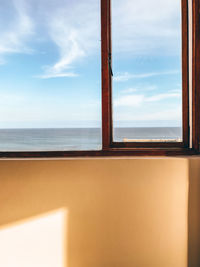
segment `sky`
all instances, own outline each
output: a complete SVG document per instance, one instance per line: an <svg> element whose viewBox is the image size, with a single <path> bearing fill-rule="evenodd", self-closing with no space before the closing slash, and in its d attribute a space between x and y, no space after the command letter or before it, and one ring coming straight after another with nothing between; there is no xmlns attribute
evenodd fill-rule
<svg viewBox="0 0 200 267"><path fill-rule="evenodd" d="M101 47L100 24L100 0L0 0L0 128L71 127L101 127L101 58L100 51ZM181 115L182 110L181 103L181 17L180 0L112 0L113 74L113 109L114 127L133 126L182 126Z"/></svg>

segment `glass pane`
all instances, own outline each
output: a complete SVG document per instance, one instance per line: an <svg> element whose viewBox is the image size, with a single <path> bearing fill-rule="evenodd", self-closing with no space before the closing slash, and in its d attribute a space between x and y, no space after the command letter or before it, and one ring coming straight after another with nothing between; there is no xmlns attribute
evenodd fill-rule
<svg viewBox="0 0 200 267"><path fill-rule="evenodd" d="M33 151L92 150L101 149L101 89L100 80L101 76L100 55L100 0L15 0L11 1L1 0L0 9L0 123L0 151Z"/></svg>
<svg viewBox="0 0 200 267"><path fill-rule="evenodd" d="M182 52L181 31L181 0L122 0L112 0L113 62L113 97L114 141L137 142L146 141L170 141L178 142L182 141L182 75L181 56Z"/></svg>

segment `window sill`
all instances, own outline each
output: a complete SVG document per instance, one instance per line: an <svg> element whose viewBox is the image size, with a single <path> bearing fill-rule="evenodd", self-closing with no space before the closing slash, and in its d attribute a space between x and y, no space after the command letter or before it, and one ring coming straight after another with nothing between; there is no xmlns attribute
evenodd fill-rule
<svg viewBox="0 0 200 267"><path fill-rule="evenodd" d="M91 157L113 157L142 156L140 157L149 156L165 156L169 157L178 156L192 156L197 155L199 154L195 151L191 149L183 148L139 148L141 149L135 148L136 149L130 148L111 148L107 150L95 151L60 151L36 152L38 151L30 152L0 152L0 159L15 158L25 158L23 159L32 158L77 158L84 157L82 158Z"/></svg>

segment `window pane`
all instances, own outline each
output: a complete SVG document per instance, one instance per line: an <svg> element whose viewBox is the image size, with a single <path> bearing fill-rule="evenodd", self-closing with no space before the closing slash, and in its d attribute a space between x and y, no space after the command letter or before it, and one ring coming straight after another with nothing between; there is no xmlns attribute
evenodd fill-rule
<svg viewBox="0 0 200 267"><path fill-rule="evenodd" d="M86 150L101 149L101 114L100 53L100 0L16 0L10 1L2 0L0 7L0 109L0 151L13 151Z"/></svg>
<svg viewBox="0 0 200 267"><path fill-rule="evenodd" d="M113 62L113 70L114 74L113 83L113 104L114 141L123 141L127 142L132 141L182 141L182 76L181 55L182 51L181 46L181 0L122 0L112 0Z"/></svg>

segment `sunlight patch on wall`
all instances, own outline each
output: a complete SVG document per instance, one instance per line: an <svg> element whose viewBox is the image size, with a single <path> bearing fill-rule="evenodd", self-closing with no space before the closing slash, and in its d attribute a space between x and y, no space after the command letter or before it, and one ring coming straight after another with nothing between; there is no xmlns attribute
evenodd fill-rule
<svg viewBox="0 0 200 267"><path fill-rule="evenodd" d="M66 255L66 239L67 235L66 231L67 227L67 209L60 209L53 212L48 213L37 217L31 218L25 221L18 222L14 225L7 226L1 229L0 230L0 266L5 267L67 267L66 260L67 256Z"/></svg>

